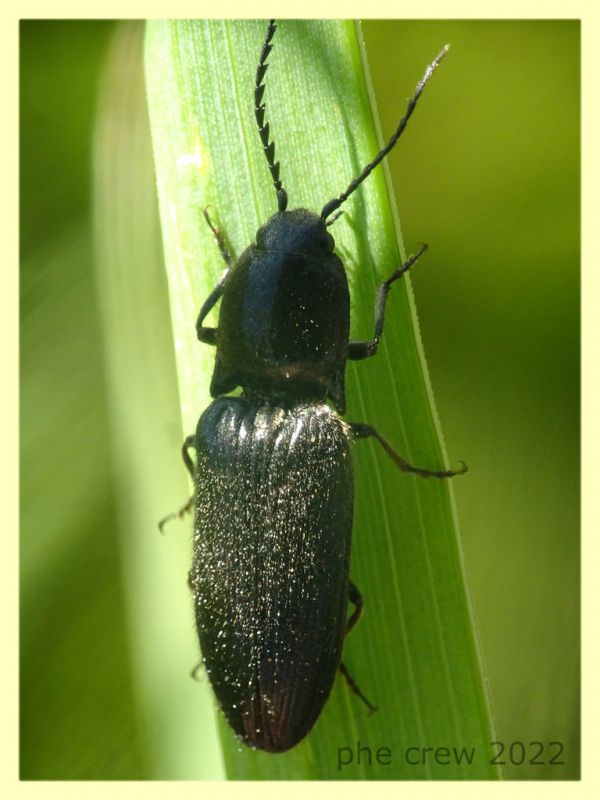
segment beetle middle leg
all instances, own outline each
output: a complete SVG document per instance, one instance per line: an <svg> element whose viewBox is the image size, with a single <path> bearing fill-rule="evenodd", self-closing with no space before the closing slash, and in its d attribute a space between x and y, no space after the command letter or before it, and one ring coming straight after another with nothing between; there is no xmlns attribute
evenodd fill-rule
<svg viewBox="0 0 600 800"><path fill-rule="evenodd" d="M465 462L461 461L461 468L457 470L431 470L414 466L405 460L392 446L373 426L362 423L350 423L353 438L357 440L365 438L375 438L394 462L400 470L416 474L422 477L435 477L439 479L444 479L466 473L468 468Z"/></svg>
<svg viewBox="0 0 600 800"><path fill-rule="evenodd" d="M192 495L184 505L176 511L171 513L158 522L159 532L164 533L164 526L173 519L178 518L180 519L193 508L194 495ZM182 457L185 465L193 480L194 478L194 464L189 452L190 449L195 447L195 436L190 434L185 440L182 446Z"/></svg>
<svg viewBox="0 0 600 800"><path fill-rule="evenodd" d="M378 286L376 295L374 335L372 340L349 342L347 354L348 358L354 360L360 360L375 355L383 332L384 321L387 298L392 284L405 274L423 254L427 249L428 245L422 244L416 254L412 255L392 273L388 279Z"/></svg>

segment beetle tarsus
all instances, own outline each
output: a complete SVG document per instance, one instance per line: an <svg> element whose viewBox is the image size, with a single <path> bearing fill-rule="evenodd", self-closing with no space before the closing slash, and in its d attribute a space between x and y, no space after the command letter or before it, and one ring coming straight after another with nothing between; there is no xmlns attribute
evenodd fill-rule
<svg viewBox="0 0 600 800"><path fill-rule="evenodd" d="M350 690L362 700L369 709L369 715L377 711L377 707L372 704L361 691L356 683L349 673L343 662L340 661L339 670L344 677Z"/></svg>
<svg viewBox="0 0 600 800"><path fill-rule="evenodd" d="M210 206L207 205L203 210L203 214L208 225L217 243L223 259L228 267L232 266L233 260L231 254L227 246L225 237L220 227L214 224L209 214L209 210Z"/></svg>

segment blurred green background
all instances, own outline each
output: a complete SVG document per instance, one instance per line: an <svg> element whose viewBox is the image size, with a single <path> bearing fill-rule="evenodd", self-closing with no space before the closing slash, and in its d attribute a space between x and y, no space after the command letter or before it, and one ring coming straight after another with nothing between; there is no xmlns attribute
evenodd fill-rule
<svg viewBox="0 0 600 800"><path fill-rule="evenodd" d="M412 276L426 355L450 459L465 458L471 469L468 479L454 483L465 554L499 741L563 742L563 765L506 765L506 778L574 779L579 773L579 28L578 22L381 22L363 24L383 133L392 132L405 99L428 60L449 40L452 52L419 110L419 136L407 136L389 159L407 250L425 239L432 249ZM177 452L179 440L176 388L148 386L148 403L159 393L166 412L164 435L172 442L173 460L164 464L165 495L151 500L145 537L132 538L127 509L116 504L127 480L120 445L127 431L116 431L112 420L117 398L106 366L99 279L94 274L93 202L110 202L93 183L104 167L98 160L99 145L112 131L95 127L99 99L115 81L132 86L131 104L141 97L142 25L101 22L22 22L21 31L21 777L27 779L117 779L221 777L218 754L203 742L194 698L207 688L186 680L195 656L192 619L172 620L172 585L180 585L184 596L188 539L179 530L165 538L153 535L152 521L179 504L187 491ZM148 229L149 265L157 273L158 230ZM157 289L157 327L168 327L168 304ZM140 593L150 566L157 577L156 592ZM143 173L150 216L153 212L152 175ZM136 129L143 157L150 152L144 125ZM149 348L148 357L168 362L170 354ZM176 387L172 364L162 381Z"/></svg>

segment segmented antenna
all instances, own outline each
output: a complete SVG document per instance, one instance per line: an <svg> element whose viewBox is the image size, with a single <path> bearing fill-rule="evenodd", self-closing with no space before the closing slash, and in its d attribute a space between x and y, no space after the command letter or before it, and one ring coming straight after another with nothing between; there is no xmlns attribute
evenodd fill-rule
<svg viewBox="0 0 600 800"><path fill-rule="evenodd" d="M393 148L403 132L416 106L420 96L434 71L449 50L449 45L446 45L427 68L423 77L418 84L413 95L408 104L406 111L393 135L387 144L363 170L358 177L351 182L345 192L338 197L326 203L321 213L321 217L324 221L337 209L342 205L345 201L370 174L373 170Z"/></svg>
<svg viewBox="0 0 600 800"><path fill-rule="evenodd" d="M269 125L265 120L265 105L262 100L265 89L263 81L268 65L267 60L272 48L271 42L276 30L275 20L270 20L262 49L256 74L255 89L255 115L262 144L277 195L279 213L286 210L288 200L286 192L279 177L280 164L274 160L275 156L275 141L269 142Z"/></svg>

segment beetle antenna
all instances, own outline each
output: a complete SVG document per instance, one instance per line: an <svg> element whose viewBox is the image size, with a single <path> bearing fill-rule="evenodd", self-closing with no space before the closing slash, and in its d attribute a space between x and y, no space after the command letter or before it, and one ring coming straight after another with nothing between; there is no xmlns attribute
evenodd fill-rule
<svg viewBox="0 0 600 800"><path fill-rule="evenodd" d="M279 177L280 163L275 161L275 145L274 141L269 142L269 124L265 120L265 105L262 100L265 89L263 80L268 67L267 59L272 49L271 42L276 30L275 20L270 20L265 39L261 52L256 74L254 98L255 104L255 115L262 144L277 195L279 213L286 210L288 200L286 192Z"/></svg>
<svg viewBox="0 0 600 800"><path fill-rule="evenodd" d="M393 148L403 132L416 106L420 96L434 71L449 49L449 45L446 45L427 68L422 78L419 82L403 116L395 132L388 142L376 156L349 185L344 193L328 202L323 208L320 219L325 220L337 209L342 205L345 201L370 174L373 170Z"/></svg>

